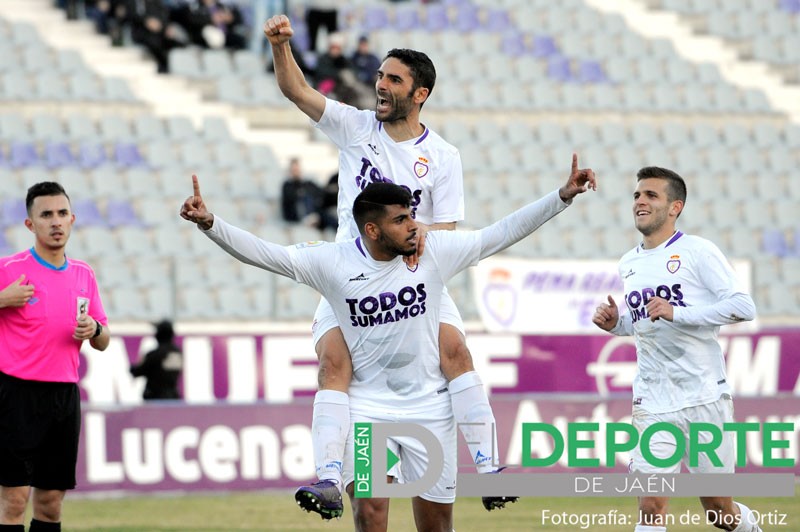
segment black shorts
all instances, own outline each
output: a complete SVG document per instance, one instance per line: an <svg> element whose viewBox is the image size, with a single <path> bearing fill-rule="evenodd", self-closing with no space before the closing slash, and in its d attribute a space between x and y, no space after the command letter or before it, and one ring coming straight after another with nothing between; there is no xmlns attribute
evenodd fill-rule
<svg viewBox="0 0 800 532"><path fill-rule="evenodd" d="M78 387L75 383L47 382L22 380L0 372L0 486L10 487L27 486L49 490L72 490L76 484L76 469L80 428L80 397Z"/></svg>

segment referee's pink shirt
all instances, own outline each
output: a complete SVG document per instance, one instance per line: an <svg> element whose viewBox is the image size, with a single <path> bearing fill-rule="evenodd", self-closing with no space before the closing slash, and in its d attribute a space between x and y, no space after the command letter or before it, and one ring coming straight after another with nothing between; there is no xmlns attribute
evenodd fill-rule
<svg viewBox="0 0 800 532"><path fill-rule="evenodd" d="M107 319L99 294L94 272L85 262L68 258L63 267L57 268L45 262L31 249L0 259L0 289L4 288L19 278L23 273L26 277L24 283L35 285L34 296L22 307L8 307L0 309L0 371L8 375L27 380L55 382L78 382L79 353L82 342L72 338L77 322L79 304L88 301L87 314L106 327Z"/></svg>

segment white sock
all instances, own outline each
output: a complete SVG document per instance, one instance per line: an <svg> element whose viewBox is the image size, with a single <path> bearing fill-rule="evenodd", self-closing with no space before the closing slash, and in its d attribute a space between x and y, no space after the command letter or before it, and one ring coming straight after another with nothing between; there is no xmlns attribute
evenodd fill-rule
<svg viewBox="0 0 800 532"><path fill-rule="evenodd" d="M634 532L667 532L667 527L656 526L636 525Z"/></svg>
<svg viewBox="0 0 800 532"><path fill-rule="evenodd" d="M495 419L480 377L474 370L463 374L450 381L448 386L455 419L467 443L478 473L488 473L494 471L499 460L496 454L498 449L495 426Z"/></svg>
<svg viewBox="0 0 800 532"><path fill-rule="evenodd" d="M316 393L314 402L311 431L315 465L317 477L321 480L334 480L338 482L341 490L342 483L342 468L346 439L350 427L349 396L345 393L332 390L321 390Z"/></svg>
<svg viewBox="0 0 800 532"><path fill-rule="evenodd" d="M762 530L756 522L755 516L754 516L749 508L741 503L734 501L734 503L740 508L740 521L738 526L732 532L762 532Z"/></svg>

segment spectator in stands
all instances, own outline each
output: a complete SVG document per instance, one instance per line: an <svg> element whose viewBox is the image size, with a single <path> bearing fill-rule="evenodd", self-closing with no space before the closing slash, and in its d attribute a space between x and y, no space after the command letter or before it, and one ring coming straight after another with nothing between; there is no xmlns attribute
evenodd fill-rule
<svg viewBox="0 0 800 532"><path fill-rule="evenodd" d="M191 43L207 48L225 48L233 50L240 50L247 47L247 28L239 8L233 3L220 0L192 0L180 4L172 10L173 19L187 32Z"/></svg>
<svg viewBox="0 0 800 532"><path fill-rule="evenodd" d="M317 38L320 27L324 26L329 36L338 31L338 6L341 0L308 0L305 19L308 30L310 51L317 53Z"/></svg>
<svg viewBox="0 0 800 532"><path fill-rule="evenodd" d="M320 209L322 197L322 191L317 184L303 176L299 158L291 158L289 168L289 175L283 183L281 195L281 204L283 220L290 223L303 223L319 227L320 219Z"/></svg>
<svg viewBox="0 0 800 532"><path fill-rule="evenodd" d="M357 79L351 61L343 54L344 38L339 34L333 34L329 40L328 51L319 57L316 67L316 87L319 92L328 97L362 109L371 101L374 102L374 88L362 85ZM364 101L368 96L369 101ZM369 97L370 92L373 97Z"/></svg>
<svg viewBox="0 0 800 532"><path fill-rule="evenodd" d="M98 33L110 36L112 45L120 47L123 43L123 36L122 29L125 23L125 8L126 0L87 0L85 10L88 18L92 20Z"/></svg>
<svg viewBox="0 0 800 532"><path fill-rule="evenodd" d="M142 397L146 400L180 399L178 387L178 382L182 369L183 360L181 350L175 343L174 339L175 335L172 323L168 319L155 324L155 337L158 343L156 348L148 352L140 362L129 369L134 377L145 377L147 382Z"/></svg>
<svg viewBox="0 0 800 532"><path fill-rule="evenodd" d="M131 36L134 43L139 44L147 48L156 61L159 73L167 73L169 69L168 64L168 57L170 50L184 45L179 39L177 31L170 25L171 19L169 10L161 0L126 0L125 11L125 18L131 29Z"/></svg>
<svg viewBox="0 0 800 532"><path fill-rule="evenodd" d="M381 63L379 58L371 52L368 37L363 35L359 38L357 48L351 58L351 63L358 81L365 85L371 90L373 89L377 72Z"/></svg>
<svg viewBox="0 0 800 532"><path fill-rule="evenodd" d="M320 209L320 221L319 228L322 232L327 229L331 229L335 232L338 228L338 215L337 211L339 190L338 181L339 175L338 171L330 177L328 182L322 190L322 199Z"/></svg>

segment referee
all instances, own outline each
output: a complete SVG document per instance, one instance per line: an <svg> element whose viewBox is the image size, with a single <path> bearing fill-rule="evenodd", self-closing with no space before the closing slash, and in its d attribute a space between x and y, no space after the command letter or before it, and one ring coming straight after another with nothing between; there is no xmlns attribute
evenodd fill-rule
<svg viewBox="0 0 800 532"><path fill-rule="evenodd" d="M66 257L65 250L75 219L68 196L62 186L54 182L40 182L29 188L26 199L27 217L24 224L34 235L33 247L0 260L0 318L0 532L24 532L23 522L28 501L32 500L33 516L29 530L33 532L55 532L61 530L61 509L66 490L76 486L76 468L80 427L80 397L77 384L80 347L86 339L95 350L105 350L109 343L109 329L93 270L84 262Z"/></svg>

